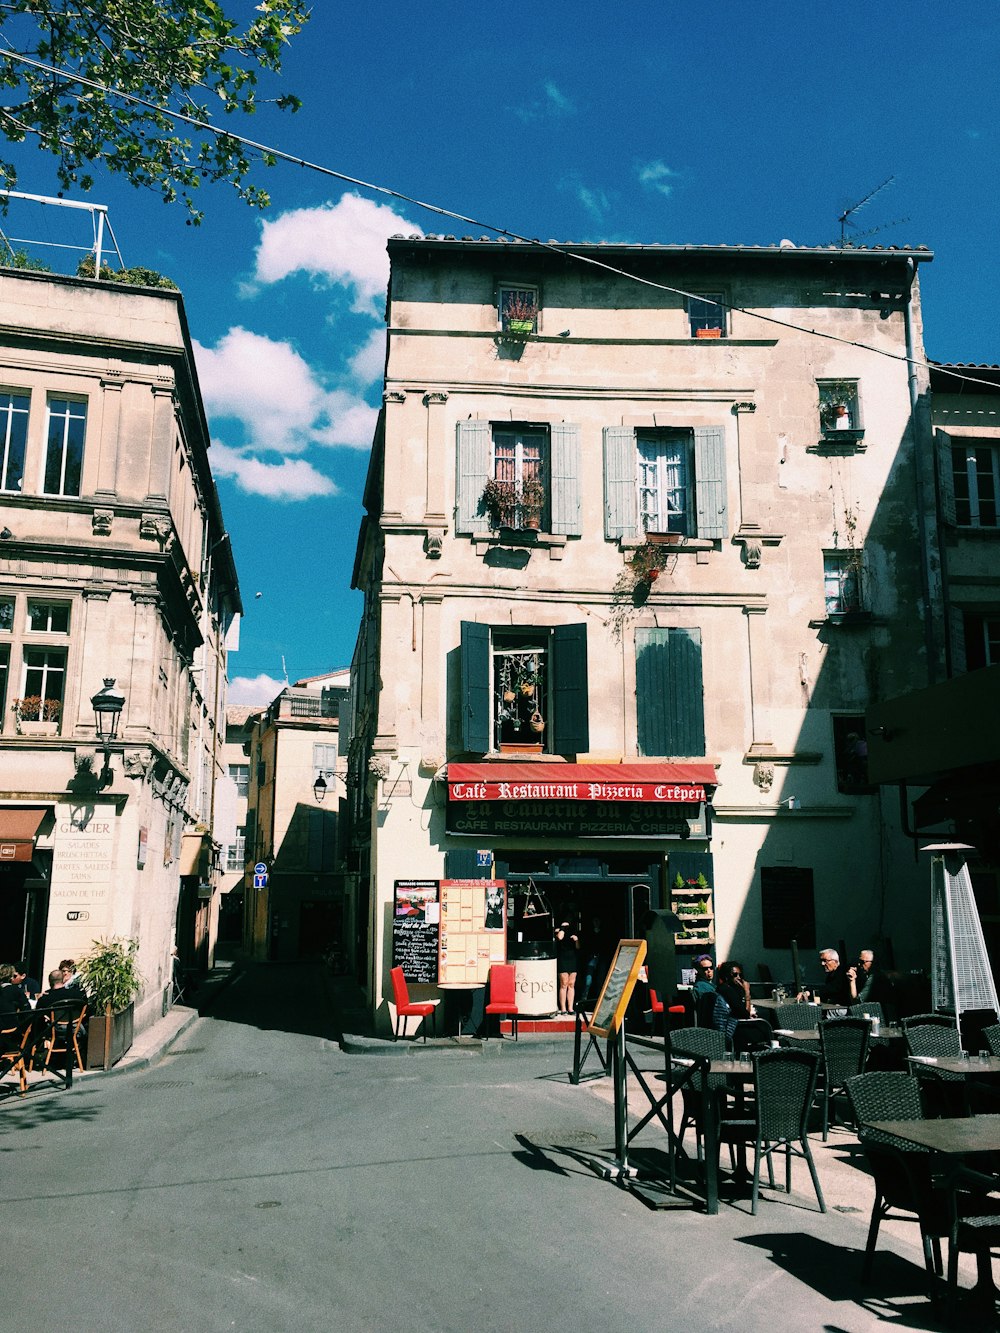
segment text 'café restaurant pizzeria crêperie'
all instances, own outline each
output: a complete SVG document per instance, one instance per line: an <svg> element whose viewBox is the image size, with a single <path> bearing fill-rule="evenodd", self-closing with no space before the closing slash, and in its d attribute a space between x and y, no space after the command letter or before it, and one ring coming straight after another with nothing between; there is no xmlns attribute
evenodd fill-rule
<svg viewBox="0 0 1000 1333"><path fill-rule="evenodd" d="M507 885L507 957L522 969L553 958L553 927L565 920L580 931L582 944L609 960L619 939L641 934L643 918L650 908L670 907L677 881L699 883L699 892L711 896L710 802L717 778L711 764L554 764L524 763L449 763L446 832L476 841L465 857L449 853L449 872L494 877ZM712 905L708 902L703 922L692 922L691 947L704 940ZM533 851L504 847L505 840L528 839L541 842ZM519 1004L528 988L519 986Z"/></svg>

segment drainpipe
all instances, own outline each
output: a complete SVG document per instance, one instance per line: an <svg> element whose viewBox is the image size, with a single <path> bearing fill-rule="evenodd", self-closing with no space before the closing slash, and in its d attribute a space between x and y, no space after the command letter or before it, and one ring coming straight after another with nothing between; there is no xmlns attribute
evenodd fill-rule
<svg viewBox="0 0 1000 1333"><path fill-rule="evenodd" d="M937 676L932 613L930 556L927 519L925 511L925 491L922 467L923 463L921 441L924 434L922 422L918 421L920 399L914 353L911 307L911 295L917 271L915 261L909 258L907 265L909 280L904 307L905 348L908 372L908 381L913 437L915 484L915 496L920 554L921 593L924 605L924 638L927 661L927 685L936 684ZM930 461L933 469L933 447Z"/></svg>

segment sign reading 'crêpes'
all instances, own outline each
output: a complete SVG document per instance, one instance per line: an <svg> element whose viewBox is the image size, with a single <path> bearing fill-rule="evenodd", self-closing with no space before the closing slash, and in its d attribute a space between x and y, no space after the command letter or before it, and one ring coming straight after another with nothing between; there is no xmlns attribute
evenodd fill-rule
<svg viewBox="0 0 1000 1333"><path fill-rule="evenodd" d="M655 783L613 783L601 782L579 783L559 783L486 781L470 783L452 782L449 787L450 799L458 801L537 801L632 802L695 805L705 801L705 787Z"/></svg>

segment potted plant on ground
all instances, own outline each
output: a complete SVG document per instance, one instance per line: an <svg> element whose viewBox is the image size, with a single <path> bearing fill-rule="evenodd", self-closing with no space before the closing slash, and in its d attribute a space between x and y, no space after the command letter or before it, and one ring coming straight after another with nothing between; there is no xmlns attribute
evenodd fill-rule
<svg viewBox="0 0 1000 1333"><path fill-rule="evenodd" d="M87 1054L87 1067L109 1069L125 1054L132 1044L133 1032L134 1001L144 982L135 961L139 945L138 939L114 936L95 941L89 953L79 960L78 968L89 1006Z"/></svg>

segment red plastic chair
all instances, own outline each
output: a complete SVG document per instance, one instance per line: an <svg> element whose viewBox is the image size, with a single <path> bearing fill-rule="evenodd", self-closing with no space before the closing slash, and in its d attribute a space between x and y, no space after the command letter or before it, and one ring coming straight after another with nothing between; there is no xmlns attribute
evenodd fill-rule
<svg viewBox="0 0 1000 1333"><path fill-rule="evenodd" d="M403 1036L406 1037L406 1019L410 1016L430 1018L436 1029L436 1005L432 1002L410 1002L408 988L401 965L391 969L390 975L392 983L396 1013L394 1040L398 1040L399 1034L400 1020L403 1019ZM426 1043L426 1023L423 1029L423 1039Z"/></svg>
<svg viewBox="0 0 1000 1333"><path fill-rule="evenodd" d="M515 1042L518 1038L518 1008L516 1002L515 977L515 964L495 964L490 967L489 978L490 1001L485 1007L485 1014L488 1019L490 1015L506 1016L511 1018ZM490 1037L488 1020L486 1024L486 1037Z"/></svg>

